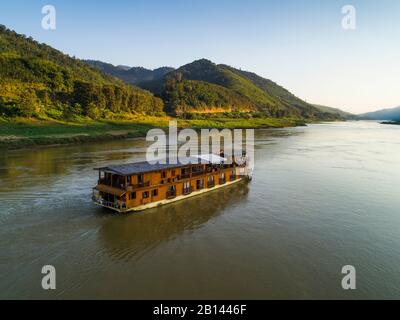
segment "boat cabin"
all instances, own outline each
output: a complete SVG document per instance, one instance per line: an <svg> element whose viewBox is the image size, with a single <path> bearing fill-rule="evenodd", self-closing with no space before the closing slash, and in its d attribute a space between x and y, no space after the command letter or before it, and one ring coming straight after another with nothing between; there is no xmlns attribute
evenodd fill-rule
<svg viewBox="0 0 400 320"><path fill-rule="evenodd" d="M121 212L136 210L141 210L181 199L194 194L202 193L211 189L238 181L246 173L246 161L236 161L234 156L230 159L214 155L202 155L191 158L187 164L179 163L151 164L146 161L120 165L97 168L98 174L98 184L93 190L93 201L97 204Z"/></svg>

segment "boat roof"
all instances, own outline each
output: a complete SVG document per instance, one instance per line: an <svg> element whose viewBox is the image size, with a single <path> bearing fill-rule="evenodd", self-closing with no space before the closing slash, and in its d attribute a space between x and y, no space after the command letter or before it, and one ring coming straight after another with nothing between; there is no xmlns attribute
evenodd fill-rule
<svg viewBox="0 0 400 320"><path fill-rule="evenodd" d="M147 161L143 161L125 164L108 166L94 169L97 170L107 172L118 175L126 176L127 175L147 173L150 172L183 167L196 164L219 164L223 163L227 161L227 159L214 154L204 154L202 155L197 155L185 158L185 162L175 161L169 163L169 159L161 162L153 163Z"/></svg>

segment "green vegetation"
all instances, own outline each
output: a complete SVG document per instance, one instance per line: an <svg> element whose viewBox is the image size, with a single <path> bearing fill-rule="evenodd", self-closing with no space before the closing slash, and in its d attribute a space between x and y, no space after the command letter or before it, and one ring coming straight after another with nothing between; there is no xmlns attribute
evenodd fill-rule
<svg viewBox="0 0 400 320"><path fill-rule="evenodd" d="M67 118L79 120L81 118L99 119L122 118L129 114L145 113L150 114L155 114L163 112L163 102L150 93L139 88L128 85L120 80L107 75L79 60L68 56L44 44L40 44L32 39L16 33L0 25L0 116L9 118L18 117L35 117L41 119L51 119L62 120Z"/></svg>
<svg viewBox="0 0 400 320"><path fill-rule="evenodd" d="M202 59L186 65L165 75L160 79L139 83L142 87L153 92L164 100L167 111L180 115L187 113L192 113L217 110L218 112L222 108L228 110L262 114L266 117L293 117L314 120L334 120L339 118L336 114L328 113L320 110L296 97L288 91L270 80L265 79L253 73L243 71L224 65L217 65L208 60Z"/></svg>
<svg viewBox="0 0 400 320"><path fill-rule="evenodd" d="M278 128L298 126L304 126L306 125L305 121L301 119L289 118L250 118L246 119L242 118L235 118L237 119L223 117L221 118L216 117L216 118L203 119L189 120L179 120L177 125L183 128L185 127L189 127L197 129L208 128L212 128L223 129L225 128L232 129L239 128L237 129L256 128Z"/></svg>
<svg viewBox="0 0 400 320"><path fill-rule="evenodd" d="M227 66L222 67L248 80L265 94L268 95L273 102L269 107L272 108L271 113L277 116L289 115L293 116L309 118L325 119L329 118L329 115L316 108L312 105L298 98L287 90L270 80L261 77L254 73L240 70ZM260 106L262 109L262 103Z"/></svg>
<svg viewBox="0 0 400 320"><path fill-rule="evenodd" d="M235 69L225 65L217 65L207 60L199 60L175 70L167 67L151 70L142 68L116 67L96 61L82 61L64 54L57 50L0 26L0 148L16 148L30 146L106 140L142 136L152 127L167 127L171 116L177 116L179 127L208 128L252 128L303 125L305 121L326 120L333 120L338 118L336 114L323 112L299 99L283 88L269 80L260 77L255 74ZM138 83L141 88L126 83Z"/></svg>
<svg viewBox="0 0 400 320"><path fill-rule="evenodd" d="M237 112L254 111L255 109L253 105L250 101L234 92L227 89L221 86L201 81L183 80L176 79L171 77L167 80L163 94L163 98L165 102L168 112L173 113L179 116L183 116L188 114L203 113L226 112Z"/></svg>
<svg viewBox="0 0 400 320"><path fill-rule="evenodd" d="M91 142L94 141L105 141L113 139L120 139L132 137L140 137L145 136L148 130L152 128L163 128L167 131L169 121L174 119L169 117L143 116L135 116L134 118L124 121L104 121L66 122L31 120L18 118L11 121L0 118L0 149L14 149L33 146L63 144ZM271 118L237 119L224 117L224 115L214 115L216 116L208 119L178 119L178 126L181 128L192 128L196 129L207 128L273 128L286 127L298 125L304 125L304 121L297 119L282 118L282 119Z"/></svg>

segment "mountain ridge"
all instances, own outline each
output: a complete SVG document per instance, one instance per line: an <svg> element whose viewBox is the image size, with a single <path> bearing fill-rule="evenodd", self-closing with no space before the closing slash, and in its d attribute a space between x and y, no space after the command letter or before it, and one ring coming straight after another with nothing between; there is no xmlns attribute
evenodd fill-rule
<svg viewBox="0 0 400 320"><path fill-rule="evenodd" d="M357 116L361 118L361 119L374 120L383 120L396 121L400 121L400 106L397 107L381 109L371 112L364 113Z"/></svg>
<svg viewBox="0 0 400 320"><path fill-rule="evenodd" d="M86 63L101 70L102 71L119 78L130 84L135 85L141 82L154 80L159 78L171 71L175 70L174 68L165 66L154 69L153 70L142 67L133 67L120 65L116 66L110 63L106 63L98 60L92 60L88 59L86 60L82 60Z"/></svg>
<svg viewBox="0 0 400 320"><path fill-rule="evenodd" d="M322 111L330 113L337 114L343 118L343 119L350 120L358 120L358 116L349 112L344 111L338 108L331 107L322 105L314 104L313 104L314 106Z"/></svg>
<svg viewBox="0 0 400 320"><path fill-rule="evenodd" d="M0 31L0 117L34 117L53 119L76 119L80 118L103 119L124 118L130 114L143 113L155 115L166 111L172 115L186 117L198 114L218 114L225 116L238 118L245 117L298 118L313 120L335 120L341 118L337 115L325 112L298 98L284 88L272 81L261 77L254 73L237 69L223 64L216 64L206 59L199 59L176 69L169 67L163 67L152 70L141 67L116 66L95 60L81 60L69 56L58 50L1 26Z"/></svg>
<svg viewBox="0 0 400 320"><path fill-rule="evenodd" d="M200 81L212 84L214 89L218 86L227 89L231 96L228 100L234 100L238 104L238 100L232 98L233 95L241 97L241 105L236 105L230 106L234 109L240 109L242 106L248 112L255 112L265 116L278 117L302 117L312 119L335 119L340 117L320 110L312 105L298 98L284 88L272 81L261 77L254 73L237 69L223 64L216 64L206 59L201 59L180 67L153 81L142 82L137 85L152 92L163 99L168 109L172 111L176 110L185 109L195 110L197 108L192 102L200 100L207 94L205 92L192 90L190 97L182 88L188 87L186 81ZM225 109L230 107L224 105ZM181 82L184 85L178 86ZM174 93L174 89L179 91Z"/></svg>

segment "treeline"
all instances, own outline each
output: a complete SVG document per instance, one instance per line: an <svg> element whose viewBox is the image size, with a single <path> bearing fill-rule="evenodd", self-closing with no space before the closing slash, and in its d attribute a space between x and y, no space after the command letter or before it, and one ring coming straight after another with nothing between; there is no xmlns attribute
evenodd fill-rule
<svg viewBox="0 0 400 320"><path fill-rule="evenodd" d="M166 81L162 95L163 100L164 100L167 112L175 114L179 116L188 113L214 112L242 112L255 110L253 104L247 99L221 86L201 81L197 81L183 80L178 72Z"/></svg>
<svg viewBox="0 0 400 320"><path fill-rule="evenodd" d="M0 116L7 117L22 117L45 116L56 119L72 120L77 117L82 116L94 119L121 117L126 113L133 114L138 113L155 114L159 114L163 112L163 104L162 100L154 97L143 91L114 85L95 85L92 83L80 81L75 81L71 91L59 91L55 92L47 89L41 90L30 88L25 88L19 92L17 97L11 98L0 96Z"/></svg>
<svg viewBox="0 0 400 320"><path fill-rule="evenodd" d="M117 117L123 117L127 114L141 113L152 114L163 112L163 101L152 94L142 89L126 84L122 81L105 74L98 70L76 59L63 54L55 49L9 30L3 26L0 26L0 117L30 117L34 116L61 119L71 119L82 116L94 119Z"/></svg>

